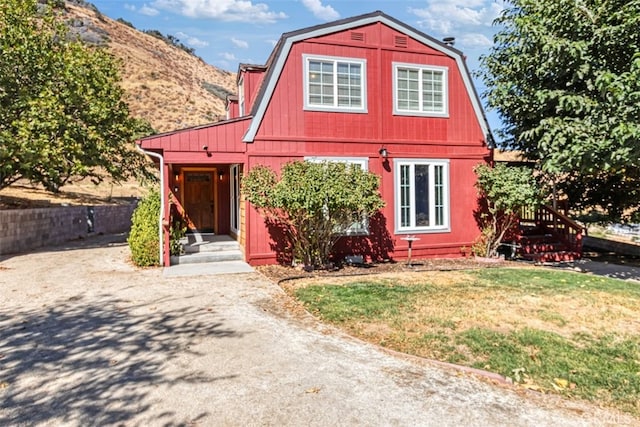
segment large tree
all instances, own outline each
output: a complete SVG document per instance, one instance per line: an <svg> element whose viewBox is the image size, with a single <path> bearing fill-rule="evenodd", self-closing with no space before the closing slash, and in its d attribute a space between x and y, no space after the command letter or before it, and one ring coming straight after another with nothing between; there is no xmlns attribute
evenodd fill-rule
<svg viewBox="0 0 640 427"><path fill-rule="evenodd" d="M584 207L598 205L617 217L627 208L638 204L639 198L621 197L628 188L638 184L640 149L640 0L511 0L495 24L500 27L490 53L481 59L482 67L480 74L487 88L488 106L497 110L504 123L501 135L506 146L520 150L529 158L538 162L542 170L557 178L569 196ZM578 193L575 189L578 184L587 184L586 192ZM625 183L609 188L602 188L605 183ZM612 192L620 193L602 202Z"/></svg>
<svg viewBox="0 0 640 427"><path fill-rule="evenodd" d="M35 0L3 0L0 6L0 189L20 179L42 184L47 190L56 191L70 180L89 177L97 183L109 175L117 182L145 170L145 159L133 150L132 142L138 134L152 130L148 125L131 117L123 97L117 63L104 48L88 46L70 36L64 23L55 16L54 4L59 6L59 2L45 2L41 5Z"/></svg>

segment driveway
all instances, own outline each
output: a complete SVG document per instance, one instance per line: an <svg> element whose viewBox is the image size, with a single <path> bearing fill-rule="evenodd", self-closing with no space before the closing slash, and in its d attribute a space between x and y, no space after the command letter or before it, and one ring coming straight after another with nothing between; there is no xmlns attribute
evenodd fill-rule
<svg viewBox="0 0 640 427"><path fill-rule="evenodd" d="M283 308L288 300L279 287L257 273L190 277L164 277L160 269L136 269L127 262L128 249L119 236L105 236L65 247L5 258L0 265L0 425L86 426L91 425L153 426L326 426L330 425L405 426L539 426L632 425L638 421L609 410L524 391L478 378L415 358L393 354L320 325L309 316L292 316Z"/></svg>

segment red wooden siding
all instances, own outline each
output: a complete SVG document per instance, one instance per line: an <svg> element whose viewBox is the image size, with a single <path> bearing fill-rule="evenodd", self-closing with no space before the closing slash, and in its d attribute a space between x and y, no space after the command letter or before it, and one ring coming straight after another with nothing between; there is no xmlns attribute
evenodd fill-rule
<svg viewBox="0 0 640 427"><path fill-rule="evenodd" d="M259 94L274 93L254 110L258 116L263 112L254 138L253 117L238 118L238 101L233 97L229 104L230 121L141 139L141 148L162 152L167 163L183 167L204 166L224 170L224 179L218 183L218 232L229 233L229 164L242 164L244 174L257 165L266 165L278 172L287 161L313 156L368 158L368 170L380 176L380 191L387 204L370 223L370 236L343 238L339 250L341 254L359 253L371 259L404 258L407 254L408 242L402 239L406 234L395 234L395 162L399 159L446 159L449 163L449 231L413 233L421 239L412 244L414 257L460 256L462 247L469 248L479 233L473 214L477 206L474 166L490 159L491 151L487 146L484 120L474 108L475 94L468 92L466 70L459 70L455 51L448 55L419 41L420 34L410 31L405 34L394 28L394 22L384 17L377 22L293 43L280 74L261 66L240 65L240 76L243 80L246 116L252 110ZM353 58L366 60L366 113L304 111L304 55ZM402 116L393 114L393 62L447 67L448 117ZM242 211L245 222L241 227L246 260L254 265L273 263L283 249L284 239L276 230L270 229L256 210L243 200ZM378 153L383 145L390 154L385 162ZM268 76L279 77L274 87L264 80ZM290 33L298 40L304 38L300 33ZM247 143L241 142L249 129L249 134ZM279 46L289 46L286 38ZM280 62L275 57L271 67Z"/></svg>
<svg viewBox="0 0 640 427"><path fill-rule="evenodd" d="M245 110L244 114L247 115L249 114L253 106L256 97L265 74L265 71L262 69L258 69L250 68L242 72L242 75L244 80L245 102Z"/></svg>
<svg viewBox="0 0 640 427"><path fill-rule="evenodd" d="M224 163L242 163L244 159L244 153L246 146L241 140L248 125L249 118L226 122L222 122L208 126L159 135L141 140L141 148L151 150L163 150L166 163L195 163L199 164Z"/></svg>
<svg viewBox="0 0 640 427"><path fill-rule="evenodd" d="M326 141L359 141L386 140L418 142L441 142L478 146L485 138L480 127L455 60L440 53L382 24L373 24L368 26L298 43L293 46L257 135L257 139L295 139L322 138ZM367 114L303 111L304 98L303 54L366 59L367 97ZM392 62L399 62L448 67L449 118L431 117L397 116L393 114L393 75ZM365 34L365 41L358 44L350 42L346 45L334 44L350 40L352 31ZM406 37L409 48L394 47L393 40L397 37ZM381 50L376 43L379 39L385 41Z"/></svg>

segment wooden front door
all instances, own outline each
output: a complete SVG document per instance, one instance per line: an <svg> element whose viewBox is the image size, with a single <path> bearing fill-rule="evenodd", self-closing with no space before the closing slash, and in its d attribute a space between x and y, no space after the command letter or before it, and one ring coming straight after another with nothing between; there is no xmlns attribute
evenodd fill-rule
<svg viewBox="0 0 640 427"><path fill-rule="evenodd" d="M188 217L188 228L194 231L205 232L215 232L215 218L214 211L215 207L214 202L215 198L214 189L214 172L185 172L184 177L184 205L185 211Z"/></svg>

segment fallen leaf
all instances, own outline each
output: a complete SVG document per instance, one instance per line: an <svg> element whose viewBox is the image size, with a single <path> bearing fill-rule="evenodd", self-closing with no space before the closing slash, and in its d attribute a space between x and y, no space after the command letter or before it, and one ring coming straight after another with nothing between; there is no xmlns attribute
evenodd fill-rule
<svg viewBox="0 0 640 427"><path fill-rule="evenodd" d="M318 387L315 387L305 390L305 394L306 393L312 394L310 393L317 394L321 389Z"/></svg>
<svg viewBox="0 0 640 427"><path fill-rule="evenodd" d="M561 391L565 389L569 386L569 384L568 380L561 378L554 378L554 383L552 384L555 390L557 391Z"/></svg>

